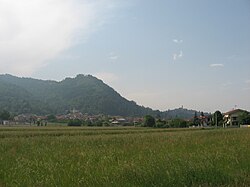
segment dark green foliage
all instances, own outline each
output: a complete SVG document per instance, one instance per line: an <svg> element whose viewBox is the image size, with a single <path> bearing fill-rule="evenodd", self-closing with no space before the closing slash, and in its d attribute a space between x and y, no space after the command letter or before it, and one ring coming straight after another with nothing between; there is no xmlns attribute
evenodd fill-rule
<svg viewBox="0 0 250 187"><path fill-rule="evenodd" d="M93 126L93 123L89 120L85 120L87 121L83 121L83 125L86 126Z"/></svg>
<svg viewBox="0 0 250 187"><path fill-rule="evenodd" d="M161 128L165 128L169 126L166 125L166 121L165 120L157 119L156 122L156 127Z"/></svg>
<svg viewBox="0 0 250 187"><path fill-rule="evenodd" d="M50 122L56 122L57 120L55 115L52 114L47 116L47 120Z"/></svg>
<svg viewBox="0 0 250 187"><path fill-rule="evenodd" d="M250 125L250 113L246 111L243 111L241 115L239 115L239 123L242 125L246 125L244 124Z"/></svg>
<svg viewBox="0 0 250 187"><path fill-rule="evenodd" d="M103 126L103 121L99 120L95 122L95 126Z"/></svg>
<svg viewBox="0 0 250 187"><path fill-rule="evenodd" d="M199 120L197 114L197 112L195 112L193 119L193 125L198 126L199 124Z"/></svg>
<svg viewBox="0 0 250 187"><path fill-rule="evenodd" d="M67 78L60 82L39 80L30 78L21 78L10 75L0 75L0 108L10 111L11 113L22 114L32 113L40 115L57 114L63 114L72 109L76 109L83 113L94 114L116 115L127 116L137 116L141 117L146 115L150 115L167 119L179 118L186 119L192 118L194 110L190 110L181 108L162 112L141 106L139 106L133 101L129 101L123 97L112 88L105 84L100 80L90 75L79 75L74 78Z"/></svg>
<svg viewBox="0 0 250 187"><path fill-rule="evenodd" d="M82 121L78 119L74 119L72 120L71 120L68 122L68 126L81 126L82 125Z"/></svg>
<svg viewBox="0 0 250 187"><path fill-rule="evenodd" d="M37 126L40 126L41 124L42 123L38 120L39 121L36 121Z"/></svg>
<svg viewBox="0 0 250 187"><path fill-rule="evenodd" d="M155 122L155 118L150 115L146 115L144 118L144 126L147 127L155 127L156 123Z"/></svg>
<svg viewBox="0 0 250 187"><path fill-rule="evenodd" d="M191 110L183 108L176 108L178 109L168 110L166 111L161 114L161 117L167 119L172 119L176 118L185 119L189 119L193 118L195 111L197 116L198 116L202 115L201 112L198 112L194 110ZM203 113L202 111L203 115L209 115L207 114L209 113Z"/></svg>
<svg viewBox="0 0 250 187"><path fill-rule="evenodd" d="M2 111L0 111L0 119L3 120L9 120L11 117L10 113L8 111L4 110Z"/></svg>
<svg viewBox="0 0 250 187"><path fill-rule="evenodd" d="M183 128L188 127L188 125L186 121L181 119L177 119L179 118L171 120L168 122L169 126L169 127L174 128Z"/></svg>
<svg viewBox="0 0 250 187"><path fill-rule="evenodd" d="M220 111L216 111L213 115L213 125L218 126L224 125L223 124L223 116L221 112Z"/></svg>
<svg viewBox="0 0 250 187"><path fill-rule="evenodd" d="M32 113L46 115L49 113L58 114L62 114L71 109L77 109L83 113L112 115L133 116L143 116L147 114L155 114L160 111L153 111L152 109L139 106L134 101L129 101L124 98L113 89L98 79L90 75L79 75L75 78L67 78L61 82L51 81L46 81L28 78L20 78L9 75L0 75L0 108L2 108L17 114L24 113Z"/></svg>

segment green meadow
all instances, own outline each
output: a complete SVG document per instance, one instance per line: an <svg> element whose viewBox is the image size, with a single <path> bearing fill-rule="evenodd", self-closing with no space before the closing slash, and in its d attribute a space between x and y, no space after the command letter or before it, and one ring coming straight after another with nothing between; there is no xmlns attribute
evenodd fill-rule
<svg viewBox="0 0 250 187"><path fill-rule="evenodd" d="M134 186L250 186L250 129L172 129L128 128L113 127L108 128L36 127L0 127L0 186L8 186L12 187L19 186Z"/></svg>

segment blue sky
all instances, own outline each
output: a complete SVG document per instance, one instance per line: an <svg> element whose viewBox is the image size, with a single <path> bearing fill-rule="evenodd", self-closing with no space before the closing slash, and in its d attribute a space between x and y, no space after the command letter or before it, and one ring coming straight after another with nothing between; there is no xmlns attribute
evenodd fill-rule
<svg viewBox="0 0 250 187"><path fill-rule="evenodd" d="M15 75L33 77L43 79L61 80L66 77L73 77L79 74L92 74L101 79L129 100L133 100L140 105L148 106L154 109L166 110L181 107L211 112L218 109L224 112L230 110L235 107L250 110L250 0L244 0L188 0L129 0L125 1L113 0L74 0L70 1L64 0L24 0L18 3L14 0L0 0L0 51L0 73L10 73Z"/></svg>

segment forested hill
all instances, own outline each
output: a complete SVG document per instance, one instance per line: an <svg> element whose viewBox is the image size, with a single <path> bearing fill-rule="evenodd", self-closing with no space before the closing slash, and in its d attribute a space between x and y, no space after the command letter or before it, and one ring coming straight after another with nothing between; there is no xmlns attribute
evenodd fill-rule
<svg viewBox="0 0 250 187"><path fill-rule="evenodd" d="M46 114L62 114L71 109L76 109L84 113L95 114L117 115L128 116L142 116L148 114L154 115L159 114L159 111L153 111L152 109L139 106L133 101L129 101L123 97L113 89L98 79L90 75L79 75L74 78L67 78L60 82L39 80L30 78L21 78L10 75L0 75L0 110L4 109L17 114L23 113Z"/></svg>
<svg viewBox="0 0 250 187"><path fill-rule="evenodd" d="M167 119L179 118L184 119L189 119L193 118L195 113L197 114L197 116L201 115L201 111L192 110L190 109L186 109L182 107L180 108L175 109L171 110L168 110L164 112L161 113L161 117ZM204 115L210 115L209 113L205 112L204 111Z"/></svg>
<svg viewBox="0 0 250 187"><path fill-rule="evenodd" d="M186 119L194 117L195 110L190 110L181 108L162 112L141 106L137 105L134 101L129 101L123 97L112 88L107 85L97 78L90 75L78 75L74 78L67 78L60 82L40 80L31 78L21 78L6 74L4 75L0 75L0 110L6 110L16 114L30 113L42 115L53 114L63 114L72 109L80 110L82 113L111 115L132 116L143 116L147 114L155 116L160 116L163 118L181 118ZM198 116L199 112L197 112Z"/></svg>

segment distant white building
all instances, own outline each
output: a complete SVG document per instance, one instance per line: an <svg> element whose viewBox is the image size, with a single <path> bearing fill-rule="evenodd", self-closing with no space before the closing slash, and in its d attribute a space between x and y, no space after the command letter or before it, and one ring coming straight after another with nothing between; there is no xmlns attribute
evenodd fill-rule
<svg viewBox="0 0 250 187"><path fill-rule="evenodd" d="M10 125L11 124L10 121L6 120L3 120L2 123L4 125Z"/></svg>

